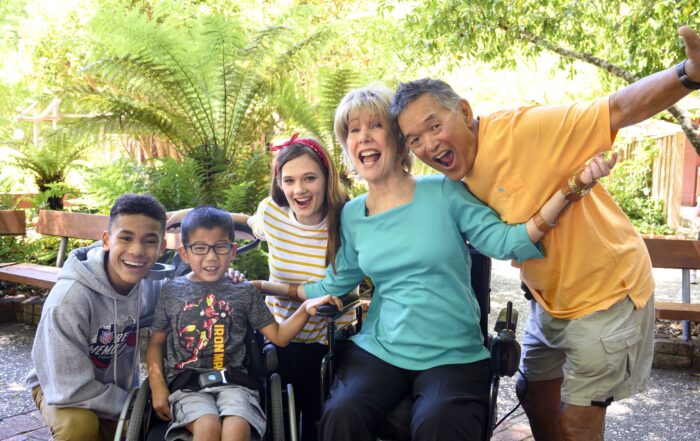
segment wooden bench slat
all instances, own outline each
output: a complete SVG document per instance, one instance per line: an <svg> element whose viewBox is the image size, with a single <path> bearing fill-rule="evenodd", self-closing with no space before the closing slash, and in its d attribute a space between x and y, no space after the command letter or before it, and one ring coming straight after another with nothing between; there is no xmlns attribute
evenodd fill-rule
<svg viewBox="0 0 700 441"><path fill-rule="evenodd" d="M24 210L0 210L0 235L22 235L26 234L26 216Z"/></svg>
<svg viewBox="0 0 700 441"><path fill-rule="evenodd" d="M700 269L700 240L676 239L665 239L645 238L644 241L649 253L652 262L652 266L658 268L679 268Z"/></svg>
<svg viewBox="0 0 700 441"><path fill-rule="evenodd" d="M103 232L107 230L109 220L109 216L96 214L56 211L51 210L40 210L37 226L37 230L40 234L90 240L101 240Z"/></svg>
<svg viewBox="0 0 700 441"><path fill-rule="evenodd" d="M0 280L3 280L15 283L29 285L41 288L50 289L55 285L60 268L27 263L18 263L18 264L7 266L0 268Z"/></svg>
<svg viewBox="0 0 700 441"><path fill-rule="evenodd" d="M655 302L655 308L656 318L668 320L681 320L700 321L700 304L690 304L674 302Z"/></svg>

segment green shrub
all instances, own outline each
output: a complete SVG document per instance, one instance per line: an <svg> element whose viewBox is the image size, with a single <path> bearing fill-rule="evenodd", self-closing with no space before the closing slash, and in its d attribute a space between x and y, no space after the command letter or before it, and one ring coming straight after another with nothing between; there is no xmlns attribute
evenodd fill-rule
<svg viewBox="0 0 700 441"><path fill-rule="evenodd" d="M617 164L611 176L605 179L606 188L616 202L625 213L638 231L643 234L669 234L674 231L666 225L663 202L651 200L652 178L652 164L659 151L653 140L642 144L640 148L634 151L632 157Z"/></svg>

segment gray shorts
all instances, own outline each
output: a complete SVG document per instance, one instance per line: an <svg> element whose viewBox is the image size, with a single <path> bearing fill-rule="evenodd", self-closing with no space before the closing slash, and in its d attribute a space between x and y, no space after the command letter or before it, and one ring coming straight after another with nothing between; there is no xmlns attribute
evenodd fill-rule
<svg viewBox="0 0 700 441"><path fill-rule="evenodd" d="M535 302L531 301L530 315L524 332L521 369L528 381L542 381L563 378L561 390L561 402L579 406L591 406L625 398L643 390L650 374L653 357L654 329L654 300L653 295L643 309L635 309L633 302L627 296L607 310L595 312L574 320L569 320L553 318Z"/></svg>
<svg viewBox="0 0 700 441"><path fill-rule="evenodd" d="M229 385L207 388L195 392L179 390L172 393L169 398L173 419L166 434L166 441L179 440L192 440L192 435L184 426L205 415L216 415L222 418L228 416L237 416L245 419L251 426L252 439L261 439L266 429L266 421L265 414L259 404L259 396L257 392L242 386Z"/></svg>

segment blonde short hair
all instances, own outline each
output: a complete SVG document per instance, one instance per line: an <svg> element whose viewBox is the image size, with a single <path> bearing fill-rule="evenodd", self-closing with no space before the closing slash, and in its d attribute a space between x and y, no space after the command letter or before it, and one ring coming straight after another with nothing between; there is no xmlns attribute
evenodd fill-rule
<svg viewBox="0 0 700 441"><path fill-rule="evenodd" d="M378 115L391 133L395 141L399 160L404 171L410 172L413 160L411 153L399 136L398 125L391 117L389 113L389 107L393 97L393 92L384 85L371 85L366 87L352 90L343 97L335 112L334 127L335 135L343 148L346 159L350 159L347 149L347 141L349 130L349 121L351 116L359 112L366 112ZM352 167L352 161L348 164Z"/></svg>

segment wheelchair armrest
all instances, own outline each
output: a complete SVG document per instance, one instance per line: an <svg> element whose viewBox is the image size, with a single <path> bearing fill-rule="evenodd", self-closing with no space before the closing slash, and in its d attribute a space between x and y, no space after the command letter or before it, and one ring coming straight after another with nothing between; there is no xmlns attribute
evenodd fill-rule
<svg viewBox="0 0 700 441"><path fill-rule="evenodd" d="M361 305L361 301L357 293L353 292L340 297L344 307L339 311L335 305L327 304L322 305L317 308L317 316L330 318L334 319L347 313L348 312L353 310Z"/></svg>
<svg viewBox="0 0 700 441"><path fill-rule="evenodd" d="M264 358L265 368L267 372L277 372L279 365L278 356L276 348L273 344L266 344L263 349L263 354Z"/></svg>

